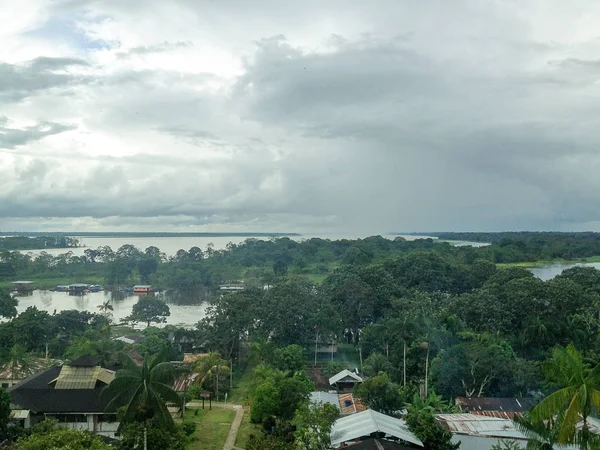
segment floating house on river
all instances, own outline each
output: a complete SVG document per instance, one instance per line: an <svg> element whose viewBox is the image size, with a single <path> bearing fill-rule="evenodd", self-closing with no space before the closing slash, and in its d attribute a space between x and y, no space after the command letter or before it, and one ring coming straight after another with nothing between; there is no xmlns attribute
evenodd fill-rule
<svg viewBox="0 0 600 450"><path fill-rule="evenodd" d="M88 288L88 284L76 283L68 286L68 291L69 295L83 295L87 292Z"/></svg>
<svg viewBox="0 0 600 450"><path fill-rule="evenodd" d="M150 285L135 285L133 288L133 293L136 295L149 295L153 293L154 291L153 287Z"/></svg>
<svg viewBox="0 0 600 450"><path fill-rule="evenodd" d="M20 294L28 294L32 293L35 288L34 282L32 281L16 281L12 283L13 291L14 291Z"/></svg>

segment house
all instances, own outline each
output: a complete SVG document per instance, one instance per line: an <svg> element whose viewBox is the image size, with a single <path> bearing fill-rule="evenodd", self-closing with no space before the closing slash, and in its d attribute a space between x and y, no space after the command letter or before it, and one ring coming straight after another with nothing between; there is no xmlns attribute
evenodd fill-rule
<svg viewBox="0 0 600 450"><path fill-rule="evenodd" d="M424 447L422 441L410 431L405 421L401 419L394 418L372 410L366 410L359 413L337 419L334 423L331 430L330 435L331 444L333 448L338 448L347 446L352 449L352 444L357 444L363 441L371 439L377 439L389 441L398 441L420 447Z"/></svg>
<svg viewBox="0 0 600 450"><path fill-rule="evenodd" d="M315 403L316 404L320 403L325 404L330 404L334 406L339 409L340 409L339 399L337 394L319 391L312 391L309 398L311 403Z"/></svg>
<svg viewBox="0 0 600 450"><path fill-rule="evenodd" d="M76 295L78 296L83 295L87 292L88 288L88 284L79 283L76 283L68 285L68 291L69 295Z"/></svg>
<svg viewBox="0 0 600 450"><path fill-rule="evenodd" d="M14 416L27 428L47 418L57 420L59 426L81 430L86 430L105 437L114 438L119 424L116 417L116 413L108 413L104 411L106 404L100 399L100 393L115 377L115 372L100 366L98 358L84 356L64 365L55 365L47 369L21 381L8 389L11 399L11 408Z"/></svg>
<svg viewBox="0 0 600 450"><path fill-rule="evenodd" d="M335 388L339 392L352 391L356 383L362 383L363 379L357 374L346 369L329 378L329 382L330 386Z"/></svg>
<svg viewBox="0 0 600 450"><path fill-rule="evenodd" d="M20 294L30 294L34 291L35 287L35 286L33 281L14 281L16 282L12 282L12 290Z"/></svg>
<svg viewBox="0 0 600 450"><path fill-rule="evenodd" d="M0 386L5 389L6 389L24 379L48 367L52 363L42 358L29 358L26 364L23 363L19 364L13 364L9 362L0 366Z"/></svg>
<svg viewBox="0 0 600 450"><path fill-rule="evenodd" d="M344 449L353 450L414 450L415 447L411 446L410 447L401 443L384 439L374 438L368 438L357 443L353 443L342 448Z"/></svg>
<svg viewBox="0 0 600 450"><path fill-rule="evenodd" d="M134 286L133 287L133 291L134 295L148 295L154 292L153 286L149 285L136 285Z"/></svg>
<svg viewBox="0 0 600 450"><path fill-rule="evenodd" d="M183 363L187 365L191 365L195 364L198 360L198 359L209 356L209 353L184 353Z"/></svg>
<svg viewBox="0 0 600 450"><path fill-rule="evenodd" d="M176 378L173 384L172 388L177 392L186 392L193 384L198 382L199 373L186 373L188 374L183 374Z"/></svg>
<svg viewBox="0 0 600 450"><path fill-rule="evenodd" d="M459 408L461 412L500 418L511 419L516 415L521 415L535 406L536 402L534 398L511 398L489 397L457 397L454 402Z"/></svg>
<svg viewBox="0 0 600 450"><path fill-rule="evenodd" d="M126 344L131 344L129 345L140 343L144 338L144 336L134 334L132 335L128 335L120 336L112 339L115 340L120 341Z"/></svg>

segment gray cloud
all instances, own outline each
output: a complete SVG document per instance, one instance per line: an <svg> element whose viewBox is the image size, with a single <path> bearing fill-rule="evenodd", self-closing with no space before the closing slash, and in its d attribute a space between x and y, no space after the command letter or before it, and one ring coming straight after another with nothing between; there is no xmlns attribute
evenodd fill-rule
<svg viewBox="0 0 600 450"><path fill-rule="evenodd" d="M81 60L70 58L60 58L40 57L22 64L11 64L0 61L0 101L17 101L56 88L65 88L85 82L88 77L76 74L68 73L67 69L72 66L82 66L88 64Z"/></svg>
<svg viewBox="0 0 600 450"><path fill-rule="evenodd" d="M45 137L65 132L77 128L73 125L69 125L51 122L41 122L34 125L21 128L14 128L5 126L8 122L8 118L0 116L0 148L11 149L25 145L32 141L38 141Z"/></svg>

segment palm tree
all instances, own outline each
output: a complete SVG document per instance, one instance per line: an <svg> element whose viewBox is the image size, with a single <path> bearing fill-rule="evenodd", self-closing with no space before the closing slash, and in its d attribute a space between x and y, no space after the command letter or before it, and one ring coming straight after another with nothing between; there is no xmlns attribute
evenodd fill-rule
<svg viewBox="0 0 600 450"><path fill-rule="evenodd" d="M198 373L199 384L205 389L214 391L218 398L219 390L219 383L222 382L221 386L227 385L223 382L228 380L231 371L229 362L221 358L220 353L214 352L206 356L198 359L194 366L194 372Z"/></svg>
<svg viewBox="0 0 600 450"><path fill-rule="evenodd" d="M110 304L110 300L106 300L100 305L98 305L98 309L103 313L108 313L108 311L113 311L114 309L111 303Z"/></svg>
<svg viewBox="0 0 600 450"><path fill-rule="evenodd" d="M552 358L547 368L550 379L563 387L548 396L532 409L530 417L533 422L538 423L553 419L557 414L564 412L564 418L560 424L557 443L562 444L571 443L575 438L580 444L580 448L585 449L589 448L589 444L592 437L588 425L588 418L594 411L600 409L600 363L591 370L584 362L581 354L571 343L565 348L559 346L554 349ZM581 430L576 433L577 425L582 421Z"/></svg>
<svg viewBox="0 0 600 450"><path fill-rule="evenodd" d="M179 405L182 401L178 394L171 388L175 377L175 368L167 361L171 350L169 346L165 346L161 352L151 359L145 358L142 367L137 366L129 356L125 354L120 355L123 368L117 371L115 379L101 392L101 398L108 402L105 411L114 411L119 408L125 406L125 413L119 427L119 432L123 423L144 422L150 419L155 419L159 424L171 429L174 424L172 417L167 408L165 403L172 403Z"/></svg>
<svg viewBox="0 0 600 450"><path fill-rule="evenodd" d="M10 349L8 361L12 375L13 381L24 378L32 374L36 370L32 357L27 352L25 348L17 344Z"/></svg>

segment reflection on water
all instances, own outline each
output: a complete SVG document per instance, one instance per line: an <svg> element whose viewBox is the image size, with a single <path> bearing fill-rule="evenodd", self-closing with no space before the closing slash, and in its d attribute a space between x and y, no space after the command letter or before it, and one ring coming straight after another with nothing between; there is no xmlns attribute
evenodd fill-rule
<svg viewBox="0 0 600 450"><path fill-rule="evenodd" d="M35 306L41 310L45 310L50 314L64 310L76 309L80 311L99 312L99 306L108 300L113 307L113 317L116 322L120 322L131 313L133 305L138 301L139 297L134 295L127 295L123 292L107 292L89 293L82 296L71 296L64 292L59 292L35 290L31 295L26 296L16 295L19 302L17 309L19 313L31 306ZM204 317L206 308L208 305L206 301L202 301L199 296L187 297L181 295L173 296L160 293L161 298L169 305L171 315L167 319L167 324L193 326Z"/></svg>
<svg viewBox="0 0 600 450"><path fill-rule="evenodd" d="M532 268L530 270L534 275L544 281L551 279L560 274L564 270L574 267L578 266L582 266L593 267L600 270L600 263L588 263L566 264L558 264L553 264Z"/></svg>

